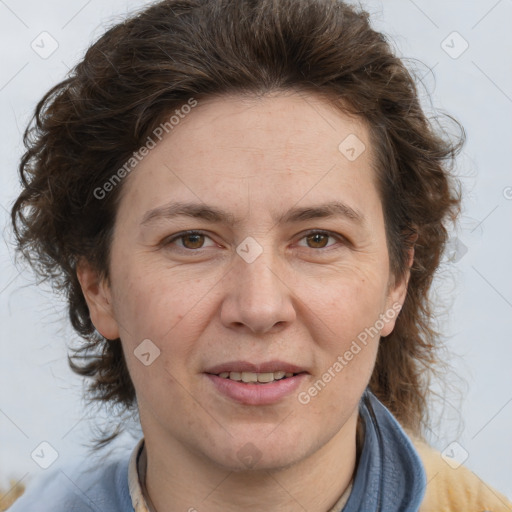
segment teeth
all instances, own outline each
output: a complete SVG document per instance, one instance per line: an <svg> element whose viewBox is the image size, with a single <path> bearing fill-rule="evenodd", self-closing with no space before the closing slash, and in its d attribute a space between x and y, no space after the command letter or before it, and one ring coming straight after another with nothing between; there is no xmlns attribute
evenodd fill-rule
<svg viewBox="0 0 512 512"><path fill-rule="evenodd" d="M223 372L219 374L219 377L224 378L228 378L232 380L238 381L242 381L245 383L266 383L275 381L284 378L288 378L293 376L294 374L290 372L277 371L275 372L260 373L250 372Z"/></svg>
<svg viewBox="0 0 512 512"><path fill-rule="evenodd" d="M247 383L256 382L258 381L258 374L251 372L242 372L241 375L242 381Z"/></svg>

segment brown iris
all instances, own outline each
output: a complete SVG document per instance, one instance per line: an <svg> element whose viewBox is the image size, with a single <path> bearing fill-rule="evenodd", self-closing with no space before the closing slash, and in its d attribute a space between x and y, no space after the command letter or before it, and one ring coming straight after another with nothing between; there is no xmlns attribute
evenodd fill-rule
<svg viewBox="0 0 512 512"><path fill-rule="evenodd" d="M327 234L319 233L316 233L309 235L306 237L308 241L308 243L313 240L313 248L322 248L326 246L329 237ZM319 245L314 245L316 244L321 244Z"/></svg>
<svg viewBox="0 0 512 512"><path fill-rule="evenodd" d="M205 235L199 234L188 234L182 236L183 244L186 248L191 249L196 249L201 248L204 242ZM188 240L192 243L189 245L184 241Z"/></svg>

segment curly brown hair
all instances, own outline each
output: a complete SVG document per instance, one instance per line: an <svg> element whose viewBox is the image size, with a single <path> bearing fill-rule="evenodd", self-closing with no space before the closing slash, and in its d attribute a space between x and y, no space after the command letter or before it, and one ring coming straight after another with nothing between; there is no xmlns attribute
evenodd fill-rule
<svg viewBox="0 0 512 512"><path fill-rule="evenodd" d="M299 90L327 98L343 112L353 113L366 121L375 155L373 163L382 199L392 275L399 280L407 273L409 248L414 244L415 256L411 270L407 296L393 332L381 343L369 387L404 426L419 435L426 421L430 379L439 365L440 336L434 326L429 290L447 239L447 223L456 219L460 209L460 193L450 169L465 140L464 128L450 116L446 116L459 130L459 137L449 137L422 111L413 75L394 53L385 35L371 28L368 12L334 0L164 0L147 8L109 29L87 52L66 78L50 90L39 102L24 137L26 151L19 166L22 190L11 211L18 251L27 259L39 276L52 282L54 289L66 293L71 323L83 340L67 359L75 372L90 379L87 391L88 401L119 406L124 412L136 410L136 396L119 341L104 339L95 329L76 273L77 261L85 257L104 278L109 279L109 251L122 184L109 190L108 200L100 200L96 192L127 162L161 122L188 100L229 93L262 94L272 91ZM123 430L119 422L115 431L97 440L96 448L107 444Z"/></svg>

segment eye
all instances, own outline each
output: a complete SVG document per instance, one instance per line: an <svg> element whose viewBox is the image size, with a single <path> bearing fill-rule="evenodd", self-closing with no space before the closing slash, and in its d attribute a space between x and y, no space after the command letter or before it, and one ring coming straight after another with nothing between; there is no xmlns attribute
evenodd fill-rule
<svg viewBox="0 0 512 512"><path fill-rule="evenodd" d="M323 231L311 231L301 238L301 240L306 240L307 246L308 248L317 249L321 249L329 247L336 244L327 245L329 238L343 242L344 238L340 235L336 235L332 233Z"/></svg>
<svg viewBox="0 0 512 512"><path fill-rule="evenodd" d="M164 241L163 244L165 246L174 245L180 250L200 252L201 249L214 246L216 245L211 238L201 231L192 230L185 232L179 233ZM329 244L329 239L336 240L344 245L346 241L342 235L317 230L306 233L300 240L306 240L306 247L312 249L326 249L337 244L333 243ZM209 246L205 246L206 239L212 242ZM305 245L299 244L303 247ZM181 243L176 243L178 241Z"/></svg>
<svg viewBox="0 0 512 512"><path fill-rule="evenodd" d="M181 241L181 245L178 245L179 248L187 250L198 250L204 248L204 244L206 239L211 239L201 231L187 231L176 235L169 239L164 242L164 246L165 245L175 244L173 243L178 240Z"/></svg>

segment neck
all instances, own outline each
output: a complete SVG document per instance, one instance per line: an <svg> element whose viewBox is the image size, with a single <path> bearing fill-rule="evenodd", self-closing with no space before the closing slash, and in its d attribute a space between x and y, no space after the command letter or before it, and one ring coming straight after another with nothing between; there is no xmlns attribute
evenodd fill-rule
<svg viewBox="0 0 512 512"><path fill-rule="evenodd" d="M162 442L150 443L154 436L147 436L145 443L147 463L145 488L155 512L178 510L193 512L234 512L239 510L285 512L325 512L330 511L350 484L355 470L362 434L356 415L349 420L331 440L310 456L291 466L279 469L232 471L220 467L202 455L195 454L176 442L167 444L164 450Z"/></svg>

